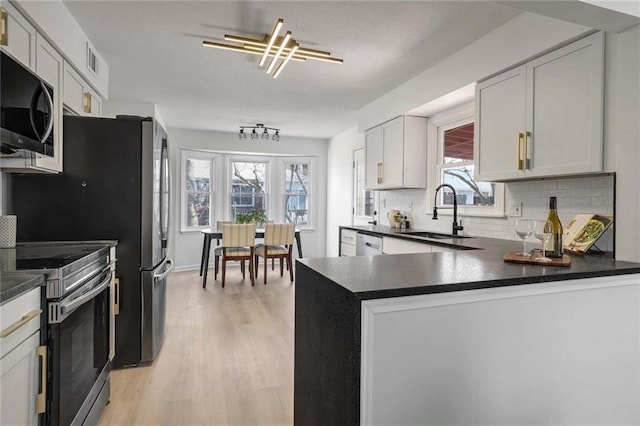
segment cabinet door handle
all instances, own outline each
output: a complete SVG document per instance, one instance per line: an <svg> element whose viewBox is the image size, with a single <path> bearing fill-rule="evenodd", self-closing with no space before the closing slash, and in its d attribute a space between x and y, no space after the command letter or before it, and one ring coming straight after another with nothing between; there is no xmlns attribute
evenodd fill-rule
<svg viewBox="0 0 640 426"><path fill-rule="evenodd" d="M35 404L37 413L41 414L46 412L46 401L47 369L47 346L46 345L42 346L38 346L36 349L36 354L40 360L40 392L36 396Z"/></svg>
<svg viewBox="0 0 640 426"><path fill-rule="evenodd" d="M517 144L517 170L523 170L523 165L522 148L524 136L524 133L520 132L518 133Z"/></svg>
<svg viewBox="0 0 640 426"><path fill-rule="evenodd" d="M115 295L114 300L113 311L114 315L118 315L119 314L120 294L120 279L118 278L114 278L114 284L115 290L114 288Z"/></svg>
<svg viewBox="0 0 640 426"><path fill-rule="evenodd" d="M0 8L0 45L8 46L8 16L7 12L4 8Z"/></svg>
<svg viewBox="0 0 640 426"><path fill-rule="evenodd" d="M21 319L11 325L0 332L0 338L4 338L7 337L29 322L33 319L37 317L42 313L42 309L36 309L38 310L33 310L24 315Z"/></svg>
<svg viewBox="0 0 640 426"><path fill-rule="evenodd" d="M92 98L91 93L87 92L83 92L83 111L90 114L92 109Z"/></svg>
<svg viewBox="0 0 640 426"><path fill-rule="evenodd" d="M384 180L383 169L383 163L381 162L379 163L378 164L378 184L382 184Z"/></svg>
<svg viewBox="0 0 640 426"><path fill-rule="evenodd" d="M525 159L525 163L524 168L528 170L532 169L531 168L531 159L530 152L531 145L530 147L531 132L527 131L526 133L525 131L525 150L524 148L525 153L524 157Z"/></svg>

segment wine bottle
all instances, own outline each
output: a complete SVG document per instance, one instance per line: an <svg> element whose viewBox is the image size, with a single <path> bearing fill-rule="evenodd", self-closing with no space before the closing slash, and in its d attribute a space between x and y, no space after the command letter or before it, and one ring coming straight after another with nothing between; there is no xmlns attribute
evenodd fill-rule
<svg viewBox="0 0 640 426"><path fill-rule="evenodd" d="M563 254L563 244L562 240L563 234L563 228L557 213L557 197L550 197L549 206L549 211L547 219L549 221L553 224L553 234L546 248L547 251L546 256L554 258L562 258Z"/></svg>

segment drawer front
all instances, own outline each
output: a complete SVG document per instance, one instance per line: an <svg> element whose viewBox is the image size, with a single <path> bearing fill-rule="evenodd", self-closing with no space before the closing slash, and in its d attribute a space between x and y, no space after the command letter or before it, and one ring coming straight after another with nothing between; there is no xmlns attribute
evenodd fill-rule
<svg viewBox="0 0 640 426"><path fill-rule="evenodd" d="M431 246L432 252L443 252L458 251L454 248L446 247L443 246L433 245Z"/></svg>
<svg viewBox="0 0 640 426"><path fill-rule="evenodd" d="M351 244L341 243L341 256L355 256L356 254L356 246Z"/></svg>
<svg viewBox="0 0 640 426"><path fill-rule="evenodd" d="M356 236L357 232L353 230L343 229L342 231L341 238L341 242L344 243L351 244L355 246L356 242Z"/></svg>
<svg viewBox="0 0 640 426"><path fill-rule="evenodd" d="M40 312L41 308L40 303L40 287L36 287L28 292L0 306L0 333L5 336L0 338L0 358L3 357L35 332L39 331L40 327Z"/></svg>

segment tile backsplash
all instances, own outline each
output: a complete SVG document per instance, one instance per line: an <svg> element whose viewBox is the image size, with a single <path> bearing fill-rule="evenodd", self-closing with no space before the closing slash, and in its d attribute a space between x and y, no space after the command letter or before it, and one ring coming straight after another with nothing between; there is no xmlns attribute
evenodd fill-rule
<svg viewBox="0 0 640 426"><path fill-rule="evenodd" d="M588 177L508 183L505 186L505 217L488 217L458 216L464 227L464 232L472 235L496 238L519 240L514 231L515 217L507 217L511 205L515 204L522 205L522 217L532 219L545 219L548 213L549 197L554 196L558 197L558 212L561 222L565 227L577 213L613 214L614 202L614 176L596 176ZM439 211L440 220L432 220L432 206L434 195L424 190L405 189L405 190L380 191L380 214L378 218L381 224L388 224L386 214L392 209L399 209L408 216L412 228L417 228L443 232L451 232L451 226L450 211ZM599 249L612 250L612 231L608 231L598 244ZM532 237L528 242L536 241Z"/></svg>

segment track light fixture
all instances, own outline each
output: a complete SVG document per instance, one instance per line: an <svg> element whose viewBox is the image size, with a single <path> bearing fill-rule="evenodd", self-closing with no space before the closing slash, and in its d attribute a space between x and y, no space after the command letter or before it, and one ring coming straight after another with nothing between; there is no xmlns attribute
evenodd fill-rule
<svg viewBox="0 0 640 426"><path fill-rule="evenodd" d="M260 136L257 131L261 131L261 138L264 140L269 140L270 136L273 141L279 141L280 137L279 133L279 129L269 127L265 127L264 124L259 123L254 126L240 126L239 137L240 140L247 140L247 134L243 131L246 129L252 129L251 134L251 140L257 140ZM268 130L274 131L273 135L269 134Z"/></svg>
<svg viewBox="0 0 640 426"><path fill-rule="evenodd" d="M340 64L344 61L339 58L332 57L330 52L323 51L302 47L297 41L293 39L291 31L287 31L283 36L279 34L283 26L284 20L281 18L276 21L275 26L270 34L266 34L261 38L254 38L225 34L224 40L233 42L238 44L230 44L204 40L202 45L221 49L235 51L261 56L258 66L262 67L266 64L268 57L272 58L266 69L267 74L271 74L276 79L290 60L304 62L309 59Z"/></svg>

